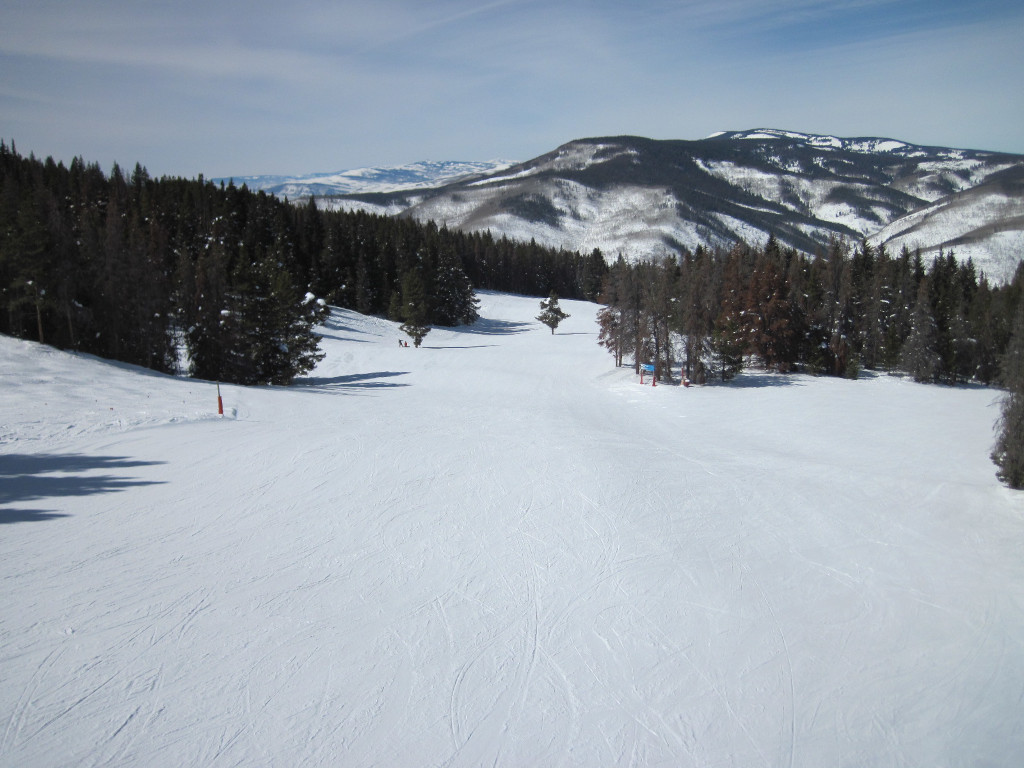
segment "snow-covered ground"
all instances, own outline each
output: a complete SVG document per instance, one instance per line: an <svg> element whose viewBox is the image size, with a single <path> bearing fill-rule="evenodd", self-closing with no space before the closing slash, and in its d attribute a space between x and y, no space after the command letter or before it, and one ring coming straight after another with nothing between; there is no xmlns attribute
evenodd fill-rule
<svg viewBox="0 0 1024 768"><path fill-rule="evenodd" d="M222 388L226 416L216 417L216 388L0 337L0 766L919 766L1019 765L1024 746L1024 496L999 486L989 457L999 394L991 389L926 386L883 375L852 381L747 374L731 387L643 387L595 344L594 305L562 302L572 316L553 335L536 321L538 300L484 294L481 321L470 329L432 331L421 349L399 348L395 324L338 311L324 329L326 358L312 376L290 388Z"/></svg>

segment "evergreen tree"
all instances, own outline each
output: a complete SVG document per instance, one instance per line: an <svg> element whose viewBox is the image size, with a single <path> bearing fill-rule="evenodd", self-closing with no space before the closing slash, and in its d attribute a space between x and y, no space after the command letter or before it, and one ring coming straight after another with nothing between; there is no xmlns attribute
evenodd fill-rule
<svg viewBox="0 0 1024 768"><path fill-rule="evenodd" d="M848 263L849 276L846 280L847 293L843 297L847 308L848 328L847 332L851 349L851 354L841 375L855 379L862 364L873 369L875 363L872 309L872 293L875 282L875 273L877 261L875 249L864 240L859 248L854 252Z"/></svg>
<svg viewBox="0 0 1024 768"><path fill-rule="evenodd" d="M870 294L865 311L865 323L862 354L865 367L871 370L879 368L891 369L887 355L889 341L892 331L893 305L899 300L895 284L895 262L889 258L884 246L880 246L877 253Z"/></svg>
<svg viewBox="0 0 1024 768"><path fill-rule="evenodd" d="M231 311L228 307L228 280L227 257L222 244L214 243L195 260L183 253L178 271L182 295L181 299L187 349L189 354L191 376L211 380L231 380L235 378L226 369L226 360L233 341L230 321Z"/></svg>
<svg viewBox="0 0 1024 768"><path fill-rule="evenodd" d="M717 360L717 367L719 375L722 381L729 381L740 373L745 367L742 338L743 332L733 315L723 314L720 318L712 337L712 349Z"/></svg>
<svg viewBox="0 0 1024 768"><path fill-rule="evenodd" d="M403 323L399 328L413 340L416 349L420 346L424 337L429 333L427 294L422 279L415 269L407 273L402 282L402 304L401 315Z"/></svg>
<svg viewBox="0 0 1024 768"><path fill-rule="evenodd" d="M746 287L742 271L742 258L735 248L726 262L723 280L721 308L715 323L711 344L720 377L724 382L732 379L742 371L744 366L744 355L748 346L747 337L746 304Z"/></svg>
<svg viewBox="0 0 1024 768"><path fill-rule="evenodd" d="M675 288L680 309L676 316L675 329L683 339L685 355L683 370L684 375L690 382L705 384L713 355L712 342L717 309L720 303L721 278L718 260L701 246L694 254L684 253L680 268L680 275Z"/></svg>
<svg viewBox="0 0 1024 768"><path fill-rule="evenodd" d="M436 273L436 288L433 294L434 298L433 319L438 325L453 326L474 323L479 317L479 303L475 296L473 288L459 260L452 251L446 248L438 255Z"/></svg>
<svg viewBox="0 0 1024 768"><path fill-rule="evenodd" d="M632 319L629 308L634 269L620 256L603 279L599 302L606 305L598 312L599 334L599 344L607 349L613 356L617 368L623 364L624 355L633 349L633 334L630 329Z"/></svg>
<svg viewBox="0 0 1024 768"><path fill-rule="evenodd" d="M674 258L666 257L658 264L644 263L638 265L644 286L643 301L646 328L648 332L647 343L649 350L648 360L655 365L655 376L658 380L671 381L671 370L674 363L673 345L671 337L678 309L678 299L674 294L679 275L678 263Z"/></svg>
<svg viewBox="0 0 1024 768"><path fill-rule="evenodd" d="M638 375L640 371L641 358L644 354L645 328L642 297L642 287L636 266L627 264L620 254L613 269L614 288L618 298L619 318L620 352L632 354L634 373Z"/></svg>
<svg viewBox="0 0 1024 768"><path fill-rule="evenodd" d="M957 265L953 255L940 253L933 261L927 280L932 317L935 324L935 349L939 357L938 368L935 379L947 382L954 381L956 366L953 326L960 302L956 282Z"/></svg>
<svg viewBox="0 0 1024 768"><path fill-rule="evenodd" d="M245 250L230 280L224 270L223 249L217 245L202 263L198 280L200 302L187 335L193 376L247 385L258 384L285 384L313 369L323 357L314 327L325 319L328 310L325 303L308 292L304 297L275 256L266 254L250 264Z"/></svg>
<svg viewBox="0 0 1024 768"><path fill-rule="evenodd" d="M33 334L40 343L45 343L43 313L50 306L51 296L48 287L51 277L49 266L51 247L49 235L32 200L25 200L9 214L13 220L9 222L0 245L0 272L6 280L3 297L12 331L19 334Z"/></svg>
<svg viewBox="0 0 1024 768"><path fill-rule="evenodd" d="M387 317L391 320L401 322L403 309L401 295L400 291L392 291L388 307Z"/></svg>
<svg viewBox="0 0 1024 768"><path fill-rule="evenodd" d="M1007 351L1002 360L1002 382L1007 391L1003 399L996 444L991 456L998 468L997 476L1011 487L1017 489L1024 489L1024 304L1020 304L1014 328Z"/></svg>
<svg viewBox="0 0 1024 768"><path fill-rule="evenodd" d="M912 318L922 277L918 271L919 255L913 256L905 245L899 256L892 262L892 292L884 312L885 336L883 342L883 363L886 369L891 372L901 368L900 360L903 346L911 333Z"/></svg>
<svg viewBox="0 0 1024 768"><path fill-rule="evenodd" d="M815 375L832 373L831 352L829 342L831 338L831 295L829 291L829 277L830 270L828 262L819 254L808 265L801 294L805 307L805 327L801 341L802 361L806 371Z"/></svg>
<svg viewBox="0 0 1024 768"><path fill-rule="evenodd" d="M615 366L618 367L622 365L623 356L621 310L615 306L606 306L597 312L597 318L599 326L599 344L607 349L612 354L615 361Z"/></svg>
<svg viewBox="0 0 1024 768"><path fill-rule="evenodd" d="M583 261L579 269L578 285L583 298L593 301L597 300L602 288L603 277L610 271L601 250L596 248Z"/></svg>
<svg viewBox="0 0 1024 768"><path fill-rule="evenodd" d="M535 318L550 328L553 336L555 330L562 321L570 316L559 307L557 294L553 290L547 300L542 300L540 303L541 314Z"/></svg>
<svg viewBox="0 0 1024 768"><path fill-rule="evenodd" d="M973 331L976 341L974 374L978 380L987 385L992 383L998 377L999 363L996 351L998 344L1000 318L994 306L993 292L990 288L987 279L982 275L969 310L969 324Z"/></svg>
<svg viewBox="0 0 1024 768"><path fill-rule="evenodd" d="M760 260L752 276L747 294L747 307L744 314L747 340L753 353L760 357L765 368L787 373L796 361L797 337L793 310L788 298L788 288L776 262L766 257Z"/></svg>
<svg viewBox="0 0 1024 768"><path fill-rule="evenodd" d="M937 348L939 334L937 325L931 312L931 305L928 292L927 280L921 282L918 298L911 319L911 332L903 346L900 359L902 368L918 382L935 382L939 376L941 361Z"/></svg>
<svg viewBox="0 0 1024 768"><path fill-rule="evenodd" d="M247 348L252 367L252 383L289 384L294 378L312 370L324 355L319 349L320 338L312 331L327 315L326 305L311 293L301 294L294 284L291 275L281 265L276 256L270 255L254 266L253 282L243 304L251 311L244 317L246 334L241 346Z"/></svg>

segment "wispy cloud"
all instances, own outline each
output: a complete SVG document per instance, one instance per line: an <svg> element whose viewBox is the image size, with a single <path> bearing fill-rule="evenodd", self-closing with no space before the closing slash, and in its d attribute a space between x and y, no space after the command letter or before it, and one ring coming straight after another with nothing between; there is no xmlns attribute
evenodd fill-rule
<svg viewBox="0 0 1024 768"><path fill-rule="evenodd" d="M317 56L295 47L275 47L267 41L245 40L231 34L214 36L207 29L185 25L163 13L143 13L128 11L123 15L114 8L100 8L89 11L81 4L74 4L59 13L22 14L6 23L0 32L0 53L7 56L19 56L55 60L84 65L96 64L169 71L181 74L214 77L264 76L273 77L323 63Z"/></svg>
<svg viewBox="0 0 1024 768"><path fill-rule="evenodd" d="M836 133L897 130L906 140L938 140L936 114L950 137L966 137L974 147L999 138L1001 148L1024 148L1019 135L1021 101L1015 81L1024 65L1015 35L1024 20L1024 8L1012 0L777 0L640 0L629 4L611 0L435 0L296 0L288 5L268 0L185 0L172 4L117 0L80 3L0 0L0 61L5 71L0 93L0 135L125 158L223 174L278 170L287 172L432 158L529 157L577 136L611 132L691 139L716 129L771 125Z"/></svg>

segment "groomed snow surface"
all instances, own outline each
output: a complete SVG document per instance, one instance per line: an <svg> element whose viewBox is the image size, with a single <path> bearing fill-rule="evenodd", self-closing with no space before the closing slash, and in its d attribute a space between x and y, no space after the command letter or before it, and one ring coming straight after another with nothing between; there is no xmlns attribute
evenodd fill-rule
<svg viewBox="0 0 1024 768"><path fill-rule="evenodd" d="M0 337L0 766L1019 766L1024 747L1024 497L998 485L989 456L999 404L995 390L925 386L883 375L852 381L747 374L730 386L644 388L596 344L595 305L563 301L571 316L554 335L534 320L539 300L483 293L481 322L462 330L434 329L420 349L400 348L395 324L337 310L324 329L326 358L312 376L289 388L222 388L226 415L216 416L216 388Z"/></svg>

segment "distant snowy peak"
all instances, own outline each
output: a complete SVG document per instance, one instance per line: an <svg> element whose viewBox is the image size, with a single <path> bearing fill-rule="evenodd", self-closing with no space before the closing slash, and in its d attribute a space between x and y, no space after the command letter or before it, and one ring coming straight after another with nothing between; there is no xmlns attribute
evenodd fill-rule
<svg viewBox="0 0 1024 768"><path fill-rule="evenodd" d="M480 175L499 172L514 164L503 160L488 161L424 161L398 166L372 167L295 176L237 176L232 178L236 185L244 184L252 190L262 190L275 195L292 199L327 195L383 193L436 187ZM227 182L229 178L214 180Z"/></svg>
<svg viewBox="0 0 1024 768"><path fill-rule="evenodd" d="M720 131L710 135L706 140L740 140L787 141L821 149L831 149L870 154L888 154L906 157L938 156L951 159L962 159L965 155L965 150L934 147L927 147L889 138L869 137L842 138L829 135L810 134L777 129L761 128L741 131Z"/></svg>

